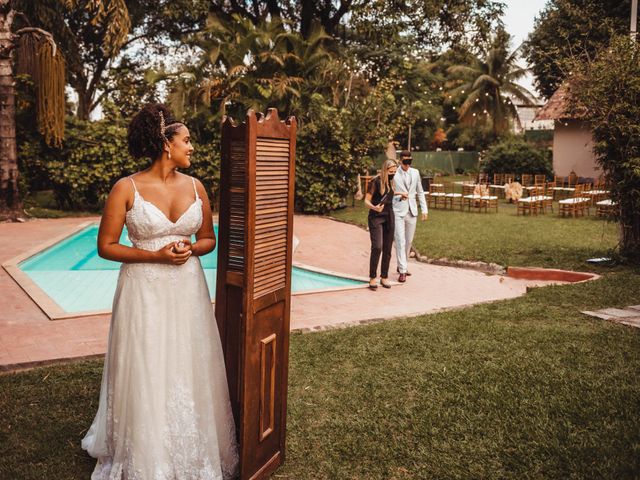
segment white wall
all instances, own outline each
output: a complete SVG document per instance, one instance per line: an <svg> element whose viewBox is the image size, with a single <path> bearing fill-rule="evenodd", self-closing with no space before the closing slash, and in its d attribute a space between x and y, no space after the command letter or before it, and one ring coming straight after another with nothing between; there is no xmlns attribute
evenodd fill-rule
<svg viewBox="0 0 640 480"><path fill-rule="evenodd" d="M573 120L567 121L556 121L554 133L553 150L553 166L555 174L559 176L568 176L572 170L580 177L591 177L595 178L599 176L601 172L596 163L595 156L593 152L593 141L590 129L586 128L581 122Z"/></svg>

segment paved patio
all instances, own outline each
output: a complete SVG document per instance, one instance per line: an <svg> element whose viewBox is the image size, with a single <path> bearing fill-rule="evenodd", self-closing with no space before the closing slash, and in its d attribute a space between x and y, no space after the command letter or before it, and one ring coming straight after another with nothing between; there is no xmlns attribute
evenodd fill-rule
<svg viewBox="0 0 640 480"><path fill-rule="evenodd" d="M389 289L379 288L375 293L365 288L353 290L294 295L292 299L291 330L316 330L392 318L417 315L484 302L521 296L532 282L451 267L437 266L410 261L411 275L406 284L398 284ZM103 355L106 350L110 315L99 315L52 321L5 271L0 269L1 306L0 313L0 371L36 365L52 361ZM317 216L295 216L294 233L300 241L294 255L294 262L318 267L330 271L365 278L368 274L369 234L361 228ZM0 263L33 249L48 239L61 235L86 221L100 218L82 218L35 220L24 223L0 223ZM395 261L392 260L391 271L395 272Z"/></svg>

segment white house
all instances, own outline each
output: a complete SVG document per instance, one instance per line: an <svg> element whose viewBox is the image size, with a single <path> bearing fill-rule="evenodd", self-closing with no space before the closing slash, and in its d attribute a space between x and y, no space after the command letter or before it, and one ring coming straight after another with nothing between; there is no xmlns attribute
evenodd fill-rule
<svg viewBox="0 0 640 480"><path fill-rule="evenodd" d="M555 175L567 177L573 172L579 177L594 178L601 176L601 171L597 164L593 149L593 140L591 130L587 123L574 115L567 113L569 102L570 86L566 82L556 91L535 117L535 122L545 120L551 120L555 123L553 146L553 166Z"/></svg>

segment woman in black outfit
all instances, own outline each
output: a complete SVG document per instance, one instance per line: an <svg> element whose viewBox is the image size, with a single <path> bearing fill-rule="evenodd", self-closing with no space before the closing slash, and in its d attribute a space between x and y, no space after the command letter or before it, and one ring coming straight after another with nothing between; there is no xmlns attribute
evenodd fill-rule
<svg viewBox="0 0 640 480"><path fill-rule="evenodd" d="M393 177L397 170L397 164L394 160L388 159L383 163L379 175L373 178L369 185L364 202L369 209L368 224L371 241L370 268L369 278L370 276L369 288L373 290L377 289L377 269L379 260L382 253L380 283L385 288L392 288L387 280L392 246L394 235L394 216L392 202L395 193L393 187Z"/></svg>

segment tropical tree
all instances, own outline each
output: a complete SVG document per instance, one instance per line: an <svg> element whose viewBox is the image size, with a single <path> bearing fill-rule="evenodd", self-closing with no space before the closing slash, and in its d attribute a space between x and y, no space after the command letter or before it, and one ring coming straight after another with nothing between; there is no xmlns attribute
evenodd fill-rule
<svg viewBox="0 0 640 480"><path fill-rule="evenodd" d="M78 0L48 0L40 2L27 2L16 0L0 0L0 145L0 218L15 218L21 213L22 205L18 185L19 174L17 156L15 114L15 76L13 51L18 49L17 72L29 75L36 88L36 112L39 129L48 144L60 146L64 134L65 73L65 62L51 32L32 25L32 19L48 15L62 8L72 9L79 6ZM102 34L108 41L106 47L116 49L123 43L128 31L124 0L87 0L83 5L88 16L87 21L99 24L106 30ZM24 7L24 11L17 9Z"/></svg>
<svg viewBox="0 0 640 480"><path fill-rule="evenodd" d="M608 46L604 46L592 61L577 60L573 62L569 94L571 113L589 122L594 140L596 158L606 177L609 187L611 198L617 206L617 218L620 226L620 254L629 262L640 264L640 123L640 45L625 35L613 38Z"/></svg>
<svg viewBox="0 0 640 480"><path fill-rule="evenodd" d="M97 94L101 90L103 78L107 71L109 65L125 45L131 28L131 20L127 3L123 0L40 0L36 2L28 0L13 0L15 8L23 13L20 17L24 23L50 32L59 47L65 62L66 80L77 95L77 116L83 120L88 120L91 113L103 98Z"/></svg>
<svg viewBox="0 0 640 480"><path fill-rule="evenodd" d="M534 28L524 45L523 52L532 70L537 90L545 97L549 98L562 83L569 73L570 69L565 63L578 57L584 60L592 59L596 53L603 45L607 45L613 34L627 33L629 26L629 16L631 9L631 0L551 0L536 19Z"/></svg>
<svg viewBox="0 0 640 480"><path fill-rule="evenodd" d="M13 31L14 20L18 13L12 6L10 0L0 0L0 147L0 213L0 218L16 218L23 208L18 187L18 170L15 119L16 112L13 52L16 48L20 48L20 60L19 71L29 74L37 81L37 105L37 116L40 129L47 141L54 144L59 144L63 135L64 101L64 64L50 33L38 28L24 27Z"/></svg>
<svg viewBox="0 0 640 480"><path fill-rule="evenodd" d="M305 92L309 96L313 79L324 74L330 56L323 43L331 38L319 27L305 40L299 34L289 31L279 19L257 23L234 14L228 22L213 15L209 19L207 30L198 34L189 43L201 52L195 63L191 58L188 65L181 65L177 72L159 75L155 80L170 79L171 91L168 101L179 115L188 110L194 111L202 106L211 107L220 114L243 115L248 107L261 111L273 106L289 114L294 114L301 105L300 99Z"/></svg>
<svg viewBox="0 0 640 480"><path fill-rule="evenodd" d="M526 74L527 69L517 65L519 48L509 52L509 42L510 36L503 30L499 30L482 58L475 58L470 65L456 65L449 68L449 72L458 84L449 94L453 97L461 96L464 100L458 110L459 118L463 124L481 124L486 121L490 121L495 139L508 130L511 120L515 117L517 112L511 100L511 96L526 104L533 104L533 94L516 82Z"/></svg>

